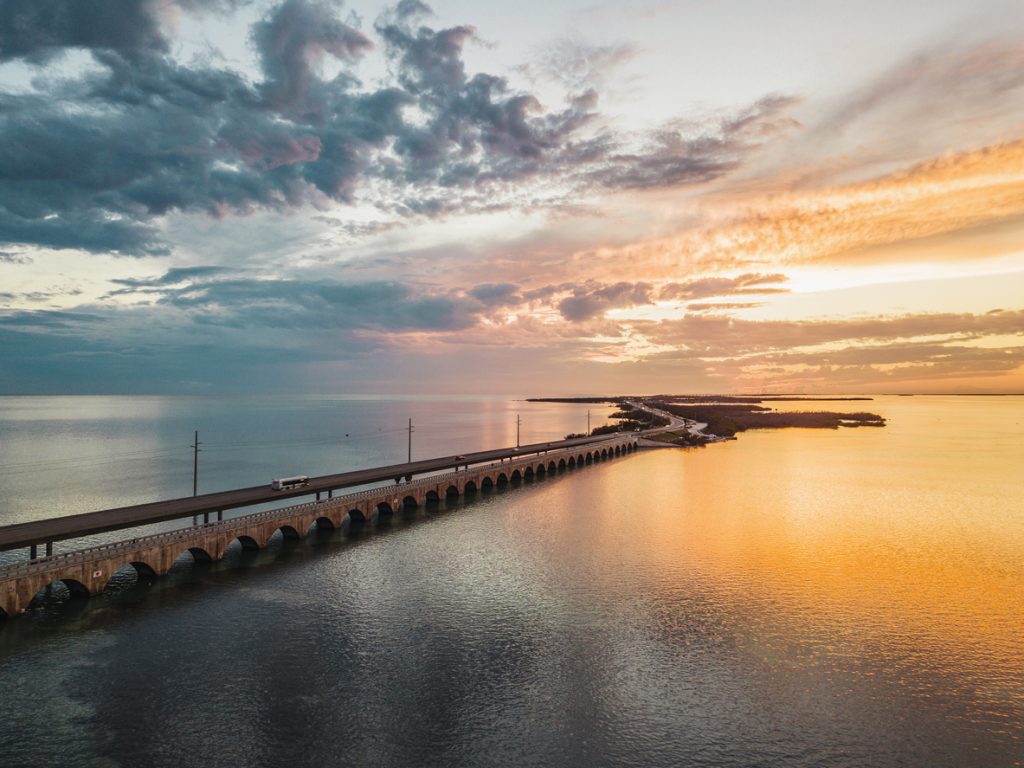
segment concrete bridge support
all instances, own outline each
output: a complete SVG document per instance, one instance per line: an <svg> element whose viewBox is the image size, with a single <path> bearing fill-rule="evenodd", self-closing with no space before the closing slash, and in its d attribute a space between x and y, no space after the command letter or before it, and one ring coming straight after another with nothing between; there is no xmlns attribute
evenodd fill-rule
<svg viewBox="0 0 1024 768"><path fill-rule="evenodd" d="M61 581L73 594L90 595L102 592L113 575L129 564L142 575L164 576L178 557L187 550L198 560L219 561L236 538L246 548L264 548L278 531L289 538L304 538L311 529L341 529L346 518L353 522L373 521L409 509L423 508L535 477L544 477L600 459L629 454L638 448L634 438L622 437L597 450L561 449L544 455L525 457L404 483L338 496L329 493L315 501L230 519L214 521L177 530L50 556L0 567L0 611L8 617L19 616L42 589Z"/></svg>

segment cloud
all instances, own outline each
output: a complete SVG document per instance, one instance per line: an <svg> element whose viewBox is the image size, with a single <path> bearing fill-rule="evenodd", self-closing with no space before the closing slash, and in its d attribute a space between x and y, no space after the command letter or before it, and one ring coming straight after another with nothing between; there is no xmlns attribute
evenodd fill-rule
<svg viewBox="0 0 1024 768"><path fill-rule="evenodd" d="M7 362L0 374L1 391L23 391L33 381L37 391L51 391L54 380L75 381L76 391L110 388L110 382L139 391L172 391L178 380L206 381L218 389L247 388L232 379L241 376L263 389L283 385L279 351L285 348L295 373L332 370L351 365L358 382L366 382L365 366L381 374L405 361L448 365L471 354L485 357L496 349L509 356L531 349L533 364L552 371L568 362L598 382L622 377L600 371L610 363L639 364L652 381L671 384L670 372L687 372L676 388L698 381L721 388L798 389L872 388L914 381L915 385L980 377L995 382L1017 374L1024 355L1024 309L980 313L931 313L805 321L747 320L713 312L660 321L624 321L605 318L607 309L649 302L658 290L647 283L558 284L527 291L512 283L481 283L459 292L388 281L339 282L310 275L300 279L257 278L214 268L178 268L152 278L118 281L125 292L142 292L147 302L136 305L89 304L74 311L20 311L0 313L0 338ZM745 280L765 287L778 275L752 275Z"/></svg>
<svg viewBox="0 0 1024 768"><path fill-rule="evenodd" d="M724 311L740 309L748 309L763 306L764 302L721 302L717 303L690 303L686 305L687 312L703 312Z"/></svg>
<svg viewBox="0 0 1024 768"><path fill-rule="evenodd" d="M728 377L739 386L752 386L761 392L766 388L789 391L798 391L810 387L823 391L884 391L888 388L905 389L909 386L919 391L929 391L957 382L972 387L982 380L994 391L998 391L1000 381L1007 382L1003 387L1020 386L1012 377L1024 363L1024 345L983 348L955 345L934 345L924 343L892 345L870 348L851 348L823 356L788 353L769 355L741 366L727 363L717 368L717 373Z"/></svg>
<svg viewBox="0 0 1024 768"><path fill-rule="evenodd" d="M0 314L0 326L7 328L60 329L74 329L83 324L90 324L102 321L101 315L85 312L54 310L43 310L41 311L14 311Z"/></svg>
<svg viewBox="0 0 1024 768"><path fill-rule="evenodd" d="M594 318L613 308L649 304L652 300L652 286L647 283L638 283L620 282L615 284L602 286L590 283L575 287L571 296L561 300L558 305L558 309L564 319L574 322L578 322Z"/></svg>
<svg viewBox="0 0 1024 768"><path fill-rule="evenodd" d="M0 61L22 58L39 64L70 47L111 49L128 53L152 49L165 50L167 45L154 12L155 3L138 0L99 0L89 3L67 0L39 3L32 0L9 0L0 6Z"/></svg>
<svg viewBox="0 0 1024 768"><path fill-rule="evenodd" d="M993 314L949 313L930 313L835 320L765 321L713 316L687 316L678 320L668 320L644 328L644 333L657 343L686 348L695 354L710 357L731 357L826 344L887 341L932 336L945 336L962 341L992 335L1024 334L1024 309Z"/></svg>
<svg viewBox="0 0 1024 768"><path fill-rule="evenodd" d="M167 52L169 43L161 24L161 16L170 12L173 7L191 11L226 10L236 5L238 0L88 0L48 0L42 3L31 0L6 0L0 6L0 61L22 58L32 63L41 64L70 48L101 49L116 51L124 55L132 56L152 51Z"/></svg>
<svg viewBox="0 0 1024 768"><path fill-rule="evenodd" d="M488 283L478 285L469 290L467 294L478 300L487 306L498 307L513 305L520 303L523 299L519 293L519 286L509 283Z"/></svg>
<svg viewBox="0 0 1024 768"><path fill-rule="evenodd" d="M392 332L460 330L475 324L486 303L477 296L433 291L392 281L341 282L321 279L277 279L242 276L219 267L172 268L159 277L144 279L117 279L110 281L122 287L114 290L109 295L145 294L157 312L161 307L178 311L191 322L207 326L287 329L293 331L308 329L376 330ZM485 297L494 293L492 286L484 286L480 292Z"/></svg>
<svg viewBox="0 0 1024 768"><path fill-rule="evenodd" d="M461 212L561 206L590 194L703 183L732 172L784 124L792 99L772 96L713 124L668 126L651 134L621 135L595 124L597 93L570 94L563 108L547 109L534 94L515 90L503 76L468 72L462 52L476 34L468 24L439 29L417 23L428 9L422 3L404 3L378 21L375 30L395 76L375 87L363 87L353 70L374 43L367 34L340 20L338 4L311 0L284 0L253 25L251 38L263 70L261 81L210 64L177 62L159 17L162 5L146 2L124 2L121 16L104 25L122 3L94 3L95 15L79 25L82 4L65 0L39 5L19 1L4 6L14 27L26 31L3 42L3 55L41 61L68 47L86 47L98 66L72 78L37 82L43 90L24 94L0 93L0 242L140 256L168 254L164 218L176 214L202 213L216 217L364 202L376 206L391 219L439 217ZM227 9L232 2L178 2L186 10ZM326 80L318 63L330 57L342 70Z"/></svg>
<svg viewBox="0 0 1024 768"><path fill-rule="evenodd" d="M224 267L213 266L172 267L162 275L152 278L113 278L109 281L122 287L109 292L104 298L112 296L139 293L155 293L164 294L168 287L203 281L227 273L228 269Z"/></svg>
<svg viewBox="0 0 1024 768"><path fill-rule="evenodd" d="M771 95L736 113L713 124L701 126L668 126L651 134L639 150L629 153L616 152L609 155L606 163L590 172L589 177L594 184L611 189L652 189L704 183L721 178L740 168L749 155L773 137L800 125L787 114L800 100L791 96Z"/></svg>
<svg viewBox="0 0 1024 768"><path fill-rule="evenodd" d="M604 87L609 77L635 58L639 51L636 45L628 43L619 43L607 45L592 45L576 39L568 38L556 41L541 50L536 60L523 68L529 76L541 76L559 83L573 93L582 93Z"/></svg>
<svg viewBox="0 0 1024 768"><path fill-rule="evenodd" d="M658 301L677 300L740 295L758 295L785 292L778 284L787 281L787 276L779 274L745 273L732 278L720 277L701 278L684 283L672 282L658 286L648 282L629 282L605 283L595 280L587 280L581 283L571 282L544 285L525 290L512 283L492 283L480 284L466 291L466 295L480 300L482 304L492 307L510 307L522 312L554 311L564 320L576 324L600 318L610 309L651 305ZM727 308L734 306L752 306L748 304L730 305L708 305L708 307Z"/></svg>
<svg viewBox="0 0 1024 768"><path fill-rule="evenodd" d="M669 277L680 269L703 272L813 264L852 265L974 260L1012 253L1024 225L1024 139L941 156L889 172L876 178L837 186L794 190L778 189L776 177L746 190L726 186L704 200L698 216L690 217L676 232L601 249L601 257L609 266L629 262L653 279Z"/></svg>
<svg viewBox="0 0 1024 768"><path fill-rule="evenodd" d="M664 300L686 300L722 296L779 293L787 292L788 289L778 287L778 283L785 283L789 278L782 274L745 273L733 278L721 277L704 278L681 283L677 282L669 283L661 287L657 298Z"/></svg>
<svg viewBox="0 0 1024 768"><path fill-rule="evenodd" d="M365 35L337 18L335 5L313 0L287 0L271 11L268 17L252 26L252 38L261 58L266 79L261 88L265 104L277 108L298 106L301 112L311 89L320 82L314 67L326 55L351 63L356 61L373 45Z"/></svg>
<svg viewBox="0 0 1024 768"><path fill-rule="evenodd" d="M848 95L819 121L811 124L803 138L811 148L821 145L835 152L843 140L853 140L858 148L857 162L860 167L924 157L955 148L967 137L974 144L1006 140L1005 128L1024 118L1024 44L1013 33L1021 24L1009 20L1004 35L980 41L946 41L904 59L861 88Z"/></svg>

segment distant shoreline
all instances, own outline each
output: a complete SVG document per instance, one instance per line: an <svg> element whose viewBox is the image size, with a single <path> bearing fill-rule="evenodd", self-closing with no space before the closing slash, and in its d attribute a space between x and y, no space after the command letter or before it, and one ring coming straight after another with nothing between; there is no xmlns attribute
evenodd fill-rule
<svg viewBox="0 0 1024 768"><path fill-rule="evenodd" d="M661 396L640 398L611 397L605 398L536 398L533 402L615 403L620 409L609 416L619 423L596 426L589 434L594 435L618 432L643 431L646 438L681 446L696 446L735 438L738 433L753 429L799 428L884 427L887 421L881 415L868 412L796 411L777 411L763 404L783 402L860 401L873 399L865 397L831 398L789 397L687 396Z"/></svg>

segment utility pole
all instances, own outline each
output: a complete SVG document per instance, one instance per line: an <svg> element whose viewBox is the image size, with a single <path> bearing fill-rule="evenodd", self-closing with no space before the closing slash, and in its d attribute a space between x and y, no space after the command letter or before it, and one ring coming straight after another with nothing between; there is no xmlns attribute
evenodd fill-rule
<svg viewBox="0 0 1024 768"><path fill-rule="evenodd" d="M414 430L411 417L410 416L408 423L408 457L407 459L408 463L411 463L411 452L412 434Z"/></svg>
<svg viewBox="0 0 1024 768"><path fill-rule="evenodd" d="M521 415L517 414L517 432L516 447L519 448L520 446L520 416Z"/></svg>
<svg viewBox="0 0 1024 768"><path fill-rule="evenodd" d="M198 482L198 454L200 450L199 446L202 445L198 439L198 431L194 431L194 444L191 446L194 450L194 461L193 484L193 496L197 496Z"/></svg>

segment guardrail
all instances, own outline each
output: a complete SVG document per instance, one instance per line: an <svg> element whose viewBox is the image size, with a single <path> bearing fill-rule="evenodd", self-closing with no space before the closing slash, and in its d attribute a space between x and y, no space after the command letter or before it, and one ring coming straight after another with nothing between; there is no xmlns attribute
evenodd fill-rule
<svg viewBox="0 0 1024 768"><path fill-rule="evenodd" d="M194 536L201 531L214 529L229 531L274 518L283 518L323 508L323 505L342 506L383 496L408 495L410 490L434 486L445 481L474 474L494 468L509 472L513 469L548 462L552 457L575 456L592 448L590 444L566 448L490 464L489 466L478 465L469 469L428 476L407 483L390 486L378 486L353 493L250 514L96 546L0 566L0 579L26 575L56 566L73 565L93 559L100 555L108 555L152 547L163 542L180 541ZM600 441L594 444L615 441L612 436L606 441Z"/></svg>

